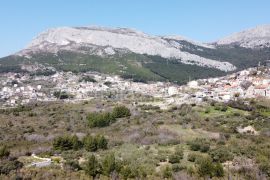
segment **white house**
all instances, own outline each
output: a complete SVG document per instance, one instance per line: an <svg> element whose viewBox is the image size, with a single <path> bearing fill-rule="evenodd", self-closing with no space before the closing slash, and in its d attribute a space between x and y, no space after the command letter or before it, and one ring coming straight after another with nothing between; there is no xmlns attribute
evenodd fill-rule
<svg viewBox="0 0 270 180"><path fill-rule="evenodd" d="M193 88L198 88L198 82L196 81L192 81L188 82L187 86L188 84L188 87Z"/></svg>

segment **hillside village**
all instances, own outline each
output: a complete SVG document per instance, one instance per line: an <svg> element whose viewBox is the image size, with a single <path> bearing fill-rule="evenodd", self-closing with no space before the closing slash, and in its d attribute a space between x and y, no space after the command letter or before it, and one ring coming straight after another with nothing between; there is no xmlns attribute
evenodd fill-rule
<svg viewBox="0 0 270 180"><path fill-rule="evenodd" d="M250 68L224 77L218 78L213 78L200 80L196 81L192 81L187 84L189 88L199 89L195 94L197 98L202 98L206 97L217 101L221 101L225 102L239 97L244 99L247 98L265 97L270 98L270 79L269 68L263 67L258 68Z"/></svg>
<svg viewBox="0 0 270 180"><path fill-rule="evenodd" d="M162 82L154 82L144 83L123 79L118 76L113 76L92 72L76 74L69 72L57 72L51 75L45 76L35 76L25 73L8 73L2 74L0 80L1 84L0 99L0 103L2 107L14 107L18 105L23 105L31 102L40 101L52 101L61 100L74 102L94 98L102 98L110 96L111 93L116 94L117 98L124 98L124 94L137 94L148 95L160 98L164 98L168 104L198 103L202 101L206 98L224 102L240 97L241 98L255 98L260 96L270 98L270 76L268 67L258 67L256 68L251 68L222 77L203 79L191 81L185 85L180 86L172 83ZM56 96L57 92L61 94L65 94L65 96Z"/></svg>

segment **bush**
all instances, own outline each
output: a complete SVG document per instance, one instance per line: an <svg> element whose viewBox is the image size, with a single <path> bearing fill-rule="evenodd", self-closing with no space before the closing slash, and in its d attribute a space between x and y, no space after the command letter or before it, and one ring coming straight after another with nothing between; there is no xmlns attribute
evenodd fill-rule
<svg viewBox="0 0 270 180"><path fill-rule="evenodd" d="M96 138L95 138L91 136L88 136L84 137L83 141L83 145L86 150L89 151L93 152L97 150L98 149L97 145L97 141Z"/></svg>
<svg viewBox="0 0 270 180"><path fill-rule="evenodd" d="M64 163L64 168L70 170L74 171L78 171L82 169L81 166L80 166L78 161L74 160L69 160Z"/></svg>
<svg viewBox="0 0 270 180"><path fill-rule="evenodd" d="M167 165L163 171L163 178L171 178L172 176L172 169L168 166Z"/></svg>
<svg viewBox="0 0 270 180"><path fill-rule="evenodd" d="M187 159L188 161L193 162L198 161L202 156L197 153L189 153Z"/></svg>
<svg viewBox="0 0 270 180"><path fill-rule="evenodd" d="M181 159L181 157L175 154L173 154L169 156L169 162L173 164L175 163L179 163Z"/></svg>
<svg viewBox="0 0 270 180"><path fill-rule="evenodd" d="M269 159L267 157L263 157L261 158L260 156L259 163L259 169L269 177L270 177L270 166Z"/></svg>
<svg viewBox="0 0 270 180"><path fill-rule="evenodd" d="M186 115L192 111L192 106L187 104L182 104L179 109L179 113L181 116L185 116Z"/></svg>
<svg viewBox="0 0 270 180"><path fill-rule="evenodd" d="M116 163L114 154L110 154L106 156L105 157L102 164L102 171L104 175L109 176L110 176L112 172L116 170Z"/></svg>
<svg viewBox="0 0 270 180"><path fill-rule="evenodd" d="M219 147L210 151L210 153L209 153L213 160L213 161L217 162L221 162L222 163L226 161L232 160L233 159L233 155L230 152L227 147L222 146L220 147Z"/></svg>
<svg viewBox="0 0 270 180"><path fill-rule="evenodd" d="M58 91L57 91L53 93L54 96L59 99L66 99L73 98L73 95L66 93L68 92L62 91L64 92Z"/></svg>
<svg viewBox="0 0 270 180"><path fill-rule="evenodd" d="M179 163L182 158L183 160L183 151L178 145L175 149L175 150L174 154L170 155L169 158L169 162L173 164L175 163Z"/></svg>
<svg viewBox="0 0 270 180"><path fill-rule="evenodd" d="M191 150L196 151L206 152L209 151L210 147L210 143L205 139L203 139L197 138L193 141L188 142L188 146L189 145Z"/></svg>
<svg viewBox="0 0 270 180"><path fill-rule="evenodd" d="M160 155L157 157L160 162L166 162L167 158L166 155Z"/></svg>
<svg viewBox="0 0 270 180"><path fill-rule="evenodd" d="M84 137L83 141L83 145L86 150L89 151L93 152L98 150L99 149L107 149L107 145L108 143L107 139L103 136L97 135L98 136L93 136L89 135L85 137Z"/></svg>
<svg viewBox="0 0 270 180"><path fill-rule="evenodd" d="M107 87L111 86L112 82L108 81L104 82L104 85L109 86Z"/></svg>
<svg viewBox="0 0 270 180"><path fill-rule="evenodd" d="M184 169L184 167L180 164L173 164L172 167L172 171L174 172L178 172Z"/></svg>
<svg viewBox="0 0 270 180"><path fill-rule="evenodd" d="M82 142L80 141L79 140L77 136L75 135L70 138L70 139L72 143L72 149L75 150L79 150L82 146Z"/></svg>
<svg viewBox="0 0 270 180"><path fill-rule="evenodd" d="M129 109L124 106L118 106L113 109L112 113L106 112L100 113L94 112L96 113L90 113L87 117L89 126L92 127L104 127L108 126L116 121L116 117L117 118L129 117L131 114Z"/></svg>
<svg viewBox="0 0 270 180"><path fill-rule="evenodd" d="M132 177L132 171L130 167L128 166L123 166L121 169L120 173L122 176L124 180L125 178L125 180Z"/></svg>
<svg viewBox="0 0 270 180"><path fill-rule="evenodd" d="M10 173L11 171L19 169L23 167L23 163L20 162L16 159L12 159L14 160L6 160L0 161L0 174L6 174L6 175Z"/></svg>
<svg viewBox="0 0 270 180"><path fill-rule="evenodd" d="M212 177L213 175L213 171L214 167L211 159L209 158L202 158L197 162L198 166L197 168L198 174L202 177Z"/></svg>
<svg viewBox="0 0 270 180"><path fill-rule="evenodd" d="M224 173L223 166L219 163L213 163L212 159L208 157L204 157L197 161L196 160L197 166L197 170L198 174L202 177L210 177L210 178L214 176L221 177L225 176L224 175Z"/></svg>
<svg viewBox="0 0 270 180"><path fill-rule="evenodd" d="M97 146L98 149L107 149L108 142L106 138L103 136L99 135L94 138L96 138Z"/></svg>
<svg viewBox="0 0 270 180"><path fill-rule="evenodd" d="M127 107L123 106L118 106L114 108L112 112L112 116L115 118L120 118L132 116L131 115L130 111Z"/></svg>
<svg viewBox="0 0 270 180"><path fill-rule="evenodd" d="M228 109L228 107L224 105L223 105L220 110L224 112L226 112Z"/></svg>
<svg viewBox="0 0 270 180"><path fill-rule="evenodd" d="M110 114L111 113L106 112L104 113L90 113L87 118L88 119L88 123L90 127L104 127L108 126L116 120L115 117Z"/></svg>
<svg viewBox="0 0 270 180"><path fill-rule="evenodd" d="M93 77L89 76L84 76L78 81L81 82L93 82L93 83L97 82Z"/></svg>
<svg viewBox="0 0 270 180"><path fill-rule="evenodd" d="M53 144L53 148L56 150L64 151L74 149L72 150L77 150L81 147L81 143L78 138L78 137L74 135L75 136L71 136L65 135L67 136L61 136L54 139Z"/></svg>
<svg viewBox="0 0 270 180"><path fill-rule="evenodd" d="M206 108L204 112L206 114L210 113L210 108Z"/></svg>
<svg viewBox="0 0 270 180"><path fill-rule="evenodd" d="M7 147L6 146L2 146L1 148L0 146L0 158L8 157L10 154L10 153Z"/></svg>
<svg viewBox="0 0 270 180"><path fill-rule="evenodd" d="M223 167L221 163L216 163L214 166L213 172L214 170L214 176L219 177L223 177L224 175L224 171Z"/></svg>
<svg viewBox="0 0 270 180"><path fill-rule="evenodd" d="M84 171L85 169L86 174L90 176L94 179L95 179L95 178L99 173L100 175L100 166L95 156L93 155L91 155L88 160L85 164Z"/></svg>
<svg viewBox="0 0 270 180"><path fill-rule="evenodd" d="M181 147L177 146L175 149L175 155L179 156L181 160L182 158L183 160L184 152L183 154L183 149Z"/></svg>

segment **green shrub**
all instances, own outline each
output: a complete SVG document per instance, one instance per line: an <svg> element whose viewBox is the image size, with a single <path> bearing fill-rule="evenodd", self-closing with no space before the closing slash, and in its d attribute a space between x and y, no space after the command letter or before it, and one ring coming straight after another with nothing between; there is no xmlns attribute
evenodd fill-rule
<svg viewBox="0 0 270 180"><path fill-rule="evenodd" d="M188 146L189 145L191 150L196 151L206 152L209 151L210 147L210 143L205 139L197 138L195 140L188 142Z"/></svg>
<svg viewBox="0 0 270 180"><path fill-rule="evenodd" d="M107 149L108 141L104 136L99 135L94 138L96 138L97 146L98 149Z"/></svg>
<svg viewBox="0 0 270 180"><path fill-rule="evenodd" d="M180 159L183 159L184 153L183 154L183 149L181 147L177 146L175 149L175 150L174 154L180 157Z"/></svg>
<svg viewBox="0 0 270 180"><path fill-rule="evenodd" d="M108 126L116 120L114 116L110 115L112 114L107 112L103 113L98 113L94 112L96 113L90 113L87 118L88 119L88 123L90 127L103 127Z"/></svg>
<svg viewBox="0 0 270 180"><path fill-rule="evenodd" d="M7 147L5 146L1 146L0 149L0 158L7 157L11 154L10 153Z"/></svg>
<svg viewBox="0 0 270 180"><path fill-rule="evenodd" d="M172 176L172 169L168 166L166 166L162 173L163 178L171 178Z"/></svg>
<svg viewBox="0 0 270 180"><path fill-rule="evenodd" d="M187 159L189 160L187 161L194 162L203 156L199 155L201 154L195 153L189 153Z"/></svg>
<svg viewBox="0 0 270 180"><path fill-rule="evenodd" d="M230 152L227 147L223 146L216 148L210 151L209 153L213 160L213 161L217 162L221 162L222 163L226 161L232 160L233 159L233 155Z"/></svg>
<svg viewBox="0 0 270 180"><path fill-rule="evenodd" d="M224 175L224 171L223 167L221 163L213 163L212 159L208 157L202 157L204 158L200 158L197 162L196 160L197 166L197 171L199 175L199 176L204 177L208 177L212 178L214 176L219 177L223 177Z"/></svg>
<svg viewBox="0 0 270 180"><path fill-rule="evenodd" d="M53 148L56 150L64 151L74 149L72 150L77 150L81 147L81 143L78 138L78 137L74 135L75 136L70 136L66 135L64 136L60 136L54 139L53 144Z"/></svg>
<svg viewBox="0 0 270 180"><path fill-rule="evenodd" d="M259 169L269 177L270 177L270 167L269 158L268 158L264 156L261 157L260 156L258 162L259 160Z"/></svg>
<svg viewBox="0 0 270 180"><path fill-rule="evenodd" d="M210 108L206 108L204 112L206 114L210 113Z"/></svg>
<svg viewBox="0 0 270 180"><path fill-rule="evenodd" d="M78 171L82 169L78 161L74 160L67 160L64 164L64 168L70 170L74 171Z"/></svg>
<svg viewBox="0 0 270 180"><path fill-rule="evenodd" d="M86 150L92 152L96 151L98 149L97 144L97 139L92 136L87 136L85 137L84 137L83 141L83 145Z"/></svg>
<svg viewBox="0 0 270 180"><path fill-rule="evenodd" d="M129 109L124 106L118 106L113 109L112 113L106 112L102 112L98 113L96 112L88 114L87 119L88 119L88 123L90 127L104 127L108 126L116 121L116 117L117 118L129 117L131 114Z"/></svg>
<svg viewBox="0 0 270 180"><path fill-rule="evenodd" d="M23 163L19 162L17 159L7 160L9 159L5 160L4 160L0 162L0 174L4 174L6 175L10 173L11 171L16 170L17 170L23 167Z"/></svg>
<svg viewBox="0 0 270 180"><path fill-rule="evenodd" d="M192 106L188 104L182 104L179 109L179 114L182 116L184 116L188 114L192 111Z"/></svg>
<svg viewBox="0 0 270 180"><path fill-rule="evenodd" d="M112 116L115 118L120 118L132 116L131 115L130 111L127 107L123 106L118 106L114 108L112 112Z"/></svg>
<svg viewBox="0 0 270 180"><path fill-rule="evenodd" d="M121 176L122 174L123 179L125 179L125 180L132 177L132 171L130 167L128 166L123 166L120 171Z"/></svg>
<svg viewBox="0 0 270 180"><path fill-rule="evenodd" d="M107 149L107 145L108 143L107 139L103 136L99 135L95 136L87 135L89 136L84 137L83 141L83 145L86 150L89 151L93 152L98 150L99 149Z"/></svg>
<svg viewBox="0 0 270 180"><path fill-rule="evenodd" d="M74 150L78 150L82 147L82 143L76 135L75 135L70 138L70 139L72 143L72 149Z"/></svg>
<svg viewBox="0 0 270 180"><path fill-rule="evenodd" d="M158 155L158 157L157 157L160 162L166 162L167 158L166 155Z"/></svg>
<svg viewBox="0 0 270 180"><path fill-rule="evenodd" d="M102 171L104 175L109 176L110 176L111 173L116 170L116 163L114 154L108 154L110 155L106 155L102 163Z"/></svg>
<svg viewBox="0 0 270 180"><path fill-rule="evenodd" d="M173 154L169 156L169 162L173 164L175 163L179 163L181 159L181 157L175 154Z"/></svg>
<svg viewBox="0 0 270 180"><path fill-rule="evenodd" d="M228 107L224 105L222 106L221 106L220 110L224 112L226 112L228 109Z"/></svg>
<svg viewBox="0 0 270 180"><path fill-rule="evenodd" d="M183 151L183 149L181 147L177 146L175 149L175 152L169 156L169 162L173 164L175 163L179 163L182 158L183 160L183 154L184 156Z"/></svg>
<svg viewBox="0 0 270 180"><path fill-rule="evenodd" d="M214 176L219 177L223 177L224 175L224 171L223 167L221 163L216 163L214 166L213 173L214 171Z"/></svg>
<svg viewBox="0 0 270 180"><path fill-rule="evenodd" d="M85 169L86 174L90 176L91 176L94 180L96 176L101 173L100 165L95 156L93 155L91 155L85 164L84 171Z"/></svg>
<svg viewBox="0 0 270 180"><path fill-rule="evenodd" d="M214 106L214 108L215 110L220 111L221 110L221 106L217 104Z"/></svg>
<svg viewBox="0 0 270 180"><path fill-rule="evenodd" d="M202 177L211 177L213 176L213 172L214 168L212 161L210 158L201 158L200 160L196 162L198 166L197 169L198 174Z"/></svg>
<svg viewBox="0 0 270 180"><path fill-rule="evenodd" d="M177 163L178 164L172 164L172 171L174 172L178 172L184 169L184 168L181 164Z"/></svg>

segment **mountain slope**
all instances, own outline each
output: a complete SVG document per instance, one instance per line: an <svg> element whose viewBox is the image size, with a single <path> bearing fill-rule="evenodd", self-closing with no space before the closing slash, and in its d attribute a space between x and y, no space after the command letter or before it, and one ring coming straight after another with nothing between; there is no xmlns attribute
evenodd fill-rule
<svg viewBox="0 0 270 180"><path fill-rule="evenodd" d="M220 40L216 42L219 45L227 45L231 44L238 45L242 47L249 48L261 48L270 47L270 25L261 25L263 26L258 26L254 28L250 29L237 33L231 35Z"/></svg>
<svg viewBox="0 0 270 180"><path fill-rule="evenodd" d="M23 51L18 54L22 55L26 55L30 52L38 52L42 51L55 53L61 50L73 50L77 51L80 50L83 52L80 48L83 47L88 50L95 49L98 47L104 49L105 54L110 55L116 54L115 49L127 50L131 52L139 54L156 55L169 59L176 59L185 64L193 64L206 67L215 68L224 71L230 71L235 70L235 67L231 64L227 62L222 62L210 59L205 58L186 52L181 51L179 48L173 45L166 40L157 36L151 36L138 31L133 30L124 28L112 29L106 28L86 27L72 28L68 27L59 28L51 29L41 34L31 42L29 46ZM101 53L94 55L103 55Z"/></svg>
<svg viewBox="0 0 270 180"><path fill-rule="evenodd" d="M262 26L252 30L248 30L216 42L211 44L202 43L178 36L152 36L139 31L125 28L79 27L67 27L50 29L37 36L26 48L15 54L0 59L0 72L21 72L26 71L25 65L42 65L46 67L53 67L59 70L79 72L82 71L96 71L104 73L117 74L138 81L171 81L179 83L184 83L191 79L204 78L223 75L229 72L255 66L260 62L263 63L270 58L270 49L268 45L268 36L270 32L269 26ZM250 48L253 43L254 48Z"/></svg>

